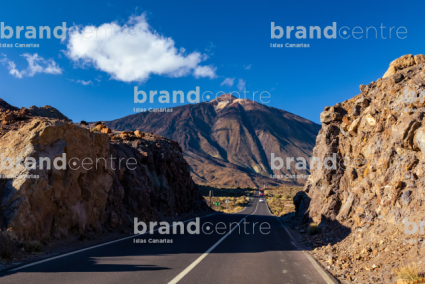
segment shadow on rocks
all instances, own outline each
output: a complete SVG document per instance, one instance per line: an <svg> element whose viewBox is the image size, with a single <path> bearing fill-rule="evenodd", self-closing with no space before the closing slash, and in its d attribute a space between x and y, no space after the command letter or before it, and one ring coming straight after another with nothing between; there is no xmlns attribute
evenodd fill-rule
<svg viewBox="0 0 425 284"><path fill-rule="evenodd" d="M332 220L322 215L321 220L318 224L313 222L313 221L309 214L310 197L303 191L299 191L293 199L296 211L281 216L283 222L291 228L297 239L303 244L305 249L311 250L317 247L326 246L330 243L332 245L341 241L347 237L351 233L351 229L343 225L337 220Z"/></svg>

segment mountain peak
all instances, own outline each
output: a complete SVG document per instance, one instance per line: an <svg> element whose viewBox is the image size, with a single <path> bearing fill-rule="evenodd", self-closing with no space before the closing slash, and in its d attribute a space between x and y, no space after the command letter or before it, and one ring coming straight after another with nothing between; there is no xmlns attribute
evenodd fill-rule
<svg viewBox="0 0 425 284"><path fill-rule="evenodd" d="M226 101L224 100L232 101L238 98L236 98L236 97L231 94L222 94L222 95L213 100L214 101L219 101L217 102Z"/></svg>
<svg viewBox="0 0 425 284"><path fill-rule="evenodd" d="M307 161L315 142L320 126L295 115L287 113L275 108L271 108L228 94L223 94L207 104L202 103L174 109L172 113L165 113L161 115L153 113L140 113L105 123L108 127L119 130L131 130L140 129L146 132L153 132L157 134L179 142L187 160L192 169L192 177L197 184L231 187L255 187L265 184L272 186L293 185L298 182L303 184L305 180L301 176L308 175L308 171L284 167L277 169L271 167L271 153L280 158L291 157L304 157Z"/></svg>

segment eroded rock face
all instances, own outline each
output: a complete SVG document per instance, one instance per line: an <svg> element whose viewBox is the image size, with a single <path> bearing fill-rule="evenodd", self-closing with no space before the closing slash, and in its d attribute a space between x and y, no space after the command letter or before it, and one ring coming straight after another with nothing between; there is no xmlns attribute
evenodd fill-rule
<svg viewBox="0 0 425 284"><path fill-rule="evenodd" d="M317 138L313 156L323 158L336 155L340 164L336 170L314 169L305 190L311 198L309 216L319 223L323 217L333 220L339 220L349 227L363 226L381 215L386 218L393 219L392 213L396 207L406 214L398 216L397 220L411 212L411 207L404 208L400 201L400 196L407 190L415 188L412 192L412 200L419 206L425 179L423 167L425 160L424 99L420 97L425 93L425 82L424 63L416 64L416 60L422 63L423 55L414 56L408 55L391 62L397 72L366 86L361 86L362 93L353 98L334 107L327 107L324 117L331 117L329 113L340 113L342 118L335 119L336 115L325 121ZM408 178L404 177L406 172L410 173ZM400 77L404 78L399 81L394 79ZM349 164L344 167L344 162Z"/></svg>
<svg viewBox="0 0 425 284"><path fill-rule="evenodd" d="M324 121L316 141L313 156L322 159L336 155L338 163L337 169L313 169L309 180L303 192L296 196L296 204L308 204L308 210L300 206L298 214L302 214L301 220L318 222L325 236L342 243L317 250L316 256L321 260L331 250L338 262L332 262L331 273L343 273L344 268L350 267L349 274L362 273L360 268L375 265L390 270L402 254L398 253L399 247L406 253L411 252L412 260L424 258L424 254L418 254L421 243L412 243L409 248L401 244L413 236L404 232L404 220L417 223L424 220L425 210L423 202L425 191L425 104L424 100L425 88L425 57L421 55L406 55L392 62L389 69L383 78L369 84L360 86L361 94L336 106L324 110L327 118L330 111L340 108L341 119L328 119ZM373 263L369 263L374 252L361 253L358 247L379 247L379 258L375 258ZM340 261L347 256L349 260Z"/></svg>
<svg viewBox="0 0 425 284"><path fill-rule="evenodd" d="M111 141L108 134L90 132L89 130L58 120L43 118L34 118L18 130L10 131L0 138L1 153L4 159L11 158L14 162L19 156L25 160L31 156L37 164L33 169L30 164L8 168L7 163L0 169L0 174L8 177L0 180L0 225L2 229L10 229L18 239L36 239L40 240L65 237L70 233L80 234L92 230L99 230L105 227L113 228L123 223L130 223L134 217L147 221L160 219L165 216L172 216L193 211L208 210L196 186L190 177L189 167L184 159L178 143L156 135L145 135L143 139L123 142ZM45 161L40 169L41 157L49 157L52 162L49 170ZM60 162L54 167L54 158L63 157L66 153L65 165Z"/></svg>

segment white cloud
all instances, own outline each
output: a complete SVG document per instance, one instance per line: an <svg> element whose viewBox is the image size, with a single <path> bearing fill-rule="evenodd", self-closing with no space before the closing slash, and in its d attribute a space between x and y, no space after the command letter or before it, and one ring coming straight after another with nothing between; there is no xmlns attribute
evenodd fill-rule
<svg viewBox="0 0 425 284"><path fill-rule="evenodd" d="M221 86L225 85L229 87L232 87L234 83L235 78L227 78L219 85Z"/></svg>
<svg viewBox="0 0 425 284"><path fill-rule="evenodd" d="M88 85L93 84L91 80L87 81L81 80L77 80L76 82L81 84L84 85Z"/></svg>
<svg viewBox="0 0 425 284"><path fill-rule="evenodd" d="M193 74L196 78L205 77L210 77L208 78L213 79L216 77L215 70L216 72L216 68L212 66L199 66L195 68Z"/></svg>
<svg viewBox="0 0 425 284"><path fill-rule="evenodd" d="M9 69L9 74L10 74L18 78L29 77L33 77L37 73L58 74L62 74L62 70L54 60L50 59L45 59L36 53L32 55L28 53L26 53L20 56L25 57L28 63L28 67L25 69L20 71L16 68L16 64L12 61L7 58L5 54L2 54L3 57L0 61L5 66Z"/></svg>
<svg viewBox="0 0 425 284"><path fill-rule="evenodd" d="M241 91L245 89L246 82L242 79L240 79L239 78L237 87L239 91Z"/></svg>
<svg viewBox="0 0 425 284"><path fill-rule="evenodd" d="M173 77L180 77L192 74L197 78L202 77L214 78L216 69L211 66L201 66L200 63L209 57L197 52L187 54L184 48L176 49L174 39L159 34L150 27L146 20L145 13L140 16L132 16L126 24L121 26L115 22L102 24L98 27L92 26L86 26L81 28L73 27L69 36L66 54L70 59L84 66L90 65L111 75L113 79L126 82L138 81L143 82L149 79L151 74Z"/></svg>
<svg viewBox="0 0 425 284"><path fill-rule="evenodd" d="M251 64L250 64L244 68L247 70L250 70L251 68Z"/></svg>

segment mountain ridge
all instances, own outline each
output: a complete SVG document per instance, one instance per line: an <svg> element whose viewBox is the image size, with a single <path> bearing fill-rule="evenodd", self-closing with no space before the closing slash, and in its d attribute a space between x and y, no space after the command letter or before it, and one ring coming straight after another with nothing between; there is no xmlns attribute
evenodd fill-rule
<svg viewBox="0 0 425 284"><path fill-rule="evenodd" d="M246 99L239 99L229 94L225 94L212 101L175 107L172 112L144 112L131 115L105 123L108 127L119 130L140 130L146 132L153 132L177 141L183 148L185 157L191 166L193 178L198 184L237 187L257 187L266 184L275 186L305 183L302 179L292 180L284 177L291 175L308 175L308 170L287 169L271 170L271 153L275 153L276 157L303 157L307 159L311 154L320 126L306 119L286 111L271 107ZM283 177L278 179L272 175Z"/></svg>

